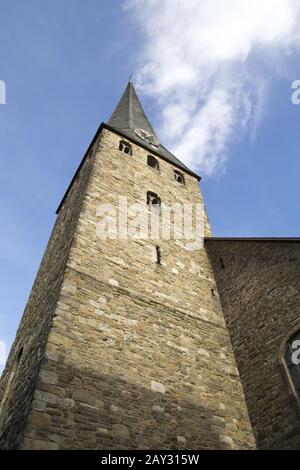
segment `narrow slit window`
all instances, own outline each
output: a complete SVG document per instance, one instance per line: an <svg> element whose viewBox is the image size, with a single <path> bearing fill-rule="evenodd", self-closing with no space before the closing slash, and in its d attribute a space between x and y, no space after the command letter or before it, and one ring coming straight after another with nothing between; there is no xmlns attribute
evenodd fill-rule
<svg viewBox="0 0 300 470"><path fill-rule="evenodd" d="M156 246L156 263L160 265L161 263L161 251L159 246Z"/></svg>
<svg viewBox="0 0 300 470"><path fill-rule="evenodd" d="M156 193L149 191L147 193L147 204L151 206L155 206L160 207L161 203L161 199L160 198Z"/></svg>
<svg viewBox="0 0 300 470"><path fill-rule="evenodd" d="M300 397L300 330L290 338L287 345L285 356L285 360L294 389L299 399Z"/></svg>
<svg viewBox="0 0 300 470"><path fill-rule="evenodd" d="M157 170L159 170L159 162L156 158L151 155L148 155L147 158L147 162L148 166L149 166Z"/></svg>
<svg viewBox="0 0 300 470"><path fill-rule="evenodd" d="M223 258L219 258L220 264L223 270L224 268L225 270L225 266L224 263Z"/></svg>
<svg viewBox="0 0 300 470"><path fill-rule="evenodd" d="M174 171L174 179L179 183L183 185L185 185L185 179L184 174L179 171L175 170Z"/></svg>
<svg viewBox="0 0 300 470"><path fill-rule="evenodd" d="M121 140L119 143L119 150L128 155L132 156L132 147L128 142Z"/></svg>

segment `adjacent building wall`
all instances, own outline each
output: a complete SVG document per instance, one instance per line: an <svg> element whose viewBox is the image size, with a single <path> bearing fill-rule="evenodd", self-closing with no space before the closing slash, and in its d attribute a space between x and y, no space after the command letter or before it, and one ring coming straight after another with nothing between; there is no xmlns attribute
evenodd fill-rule
<svg viewBox="0 0 300 470"><path fill-rule="evenodd" d="M262 449L300 449L300 411L279 358L280 348L289 335L300 323L300 241L248 241L209 239L206 242L206 248L214 270L223 310L231 338L244 389L251 422L255 433L258 447Z"/></svg>

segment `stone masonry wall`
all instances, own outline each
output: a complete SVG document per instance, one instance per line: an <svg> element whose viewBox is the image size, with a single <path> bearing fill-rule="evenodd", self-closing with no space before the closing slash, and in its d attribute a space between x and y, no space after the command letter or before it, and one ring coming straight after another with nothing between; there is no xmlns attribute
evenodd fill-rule
<svg viewBox="0 0 300 470"><path fill-rule="evenodd" d="M219 302L213 272L205 250L187 251L177 240L100 240L97 234L98 215L97 210L100 203L117 203L120 196L128 196L128 203L145 201L147 191L153 191L159 194L163 202L170 203L187 201L203 203L196 179L186 174L186 187L174 181L172 165L160 159L160 172L147 166L147 151L133 144L133 157L118 151L119 136L107 130L103 130L70 252L37 383L21 448L26 449L52 448L61 449L121 449L125 448L166 449L213 449L254 448L254 440L228 333ZM162 265L156 264L156 244L161 246Z"/></svg>
<svg viewBox="0 0 300 470"><path fill-rule="evenodd" d="M86 161L57 219L40 267L11 350L0 383L0 449L12 449L18 447L24 430L37 379L40 363L43 357L50 326L59 295L64 274L65 267L82 202L82 198L88 181L92 163L92 155ZM18 355L23 348L23 352L20 362L17 367Z"/></svg>
<svg viewBox="0 0 300 470"><path fill-rule="evenodd" d="M206 247L214 269L223 310L230 333L235 354L244 389L249 412L258 447L262 449L300 449L300 413L295 399L288 384L287 377L279 358L279 353L281 346L294 327L300 326L300 242L269 241L225 241L212 239L206 241Z"/></svg>

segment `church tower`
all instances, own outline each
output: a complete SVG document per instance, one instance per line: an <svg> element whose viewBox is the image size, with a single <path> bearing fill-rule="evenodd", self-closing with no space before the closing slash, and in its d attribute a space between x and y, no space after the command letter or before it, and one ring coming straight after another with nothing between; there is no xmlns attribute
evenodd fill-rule
<svg viewBox="0 0 300 470"><path fill-rule="evenodd" d="M145 114L131 82L129 82L118 105L107 124L102 123L87 151L58 209L57 219L0 382L0 448L9 449L247 449L255 446L242 388L220 302L212 268L203 244L192 248L180 235L180 228L169 237L155 234L147 237L134 236L134 225L129 221L132 208L139 204L148 208L138 225L144 227L145 218L152 214L159 220L163 207L200 206L205 235L211 235L199 187L199 177L162 146ZM173 224L176 217L175 211L169 219ZM118 208L118 218L113 208Z"/></svg>

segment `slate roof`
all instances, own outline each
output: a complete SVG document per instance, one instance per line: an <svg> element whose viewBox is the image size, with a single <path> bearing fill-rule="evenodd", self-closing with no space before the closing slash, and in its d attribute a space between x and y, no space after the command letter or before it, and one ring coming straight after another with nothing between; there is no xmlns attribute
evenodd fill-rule
<svg viewBox="0 0 300 470"><path fill-rule="evenodd" d="M135 134L135 129L142 129L156 137L157 136L146 115L132 83L130 80L116 108L107 123L108 126L120 132L125 136L137 143L141 144L151 152L163 158L176 166L200 179L200 177L194 173L162 145L155 147L145 141Z"/></svg>

